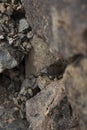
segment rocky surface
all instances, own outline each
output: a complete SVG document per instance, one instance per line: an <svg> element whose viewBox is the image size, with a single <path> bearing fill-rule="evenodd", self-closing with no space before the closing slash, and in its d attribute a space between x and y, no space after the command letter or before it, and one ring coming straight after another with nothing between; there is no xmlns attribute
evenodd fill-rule
<svg viewBox="0 0 87 130"><path fill-rule="evenodd" d="M4 73L0 74L0 129L3 130L11 130L9 129L16 130L20 129L23 130L27 130L29 126L29 124L26 120L21 118L20 111L20 109L14 101L15 96L18 95L19 91L20 91L22 82L24 80L24 76L23 65L24 64L20 65L20 69L18 68L13 69L4 71Z"/></svg>
<svg viewBox="0 0 87 130"><path fill-rule="evenodd" d="M26 77L29 78L29 76L33 74L33 75L37 75L42 69L48 65L50 65L50 64L55 62L57 58L58 60L59 59L58 55L57 57L54 55L53 56L49 49L49 46L45 43L43 39L35 35L31 41L32 47L33 47L29 54L26 58L25 65L26 63L25 69L26 73Z"/></svg>
<svg viewBox="0 0 87 130"><path fill-rule="evenodd" d="M20 0L19 1L13 0L4 0L6 1L0 0L0 129L3 130L16 130L20 129L23 130L27 130L29 125L25 118L25 120L22 119L20 113L20 109L15 102L14 99L18 94L21 88L21 85L24 79L24 64L23 60L26 54L30 51L31 47L30 40L33 36L31 29L28 23L27 22L24 9Z"/></svg>
<svg viewBox="0 0 87 130"><path fill-rule="evenodd" d="M31 29L25 17L25 12L22 5L21 1L15 2L17 1L1 1L0 6L0 73L4 70L13 68L19 64L23 59L25 55L26 54L30 51L31 47L30 40L33 36Z"/></svg>
<svg viewBox="0 0 87 130"><path fill-rule="evenodd" d="M87 107L86 102L86 75L87 77L86 70L87 72L86 65L87 60L86 58L87 50L86 52L87 46L86 47L87 37L87 29L86 24L87 20L85 16L86 16L86 1L80 1L58 0L51 1L43 0L45 1L39 0L35 1L31 0L1 0L0 3L0 130L8 130L12 129L19 130L52 130L50 129L59 130L80 130L84 130L87 128L86 124L87 120L86 115L86 111ZM79 119L76 119L77 115L79 115ZM26 9L27 20L25 14ZM25 10L24 9L23 5L25 5ZM79 121L80 123L80 129L79 126Z"/></svg>
<svg viewBox="0 0 87 130"><path fill-rule="evenodd" d="M76 122L74 118L73 120L71 109L70 111L69 105L65 96L65 88L61 82L55 81L51 83L44 89L35 96L26 102L26 113L27 119L30 123L30 127L29 128L33 130L52 130L50 129L59 130L64 130L68 129L67 130L78 126L78 121Z"/></svg>
<svg viewBox="0 0 87 130"><path fill-rule="evenodd" d="M67 0L45 0L39 0L35 1L31 0L25 0L24 2L25 8L27 15L28 20L30 24L33 29L34 33L35 33L41 37L44 41L50 45L51 52L52 50L55 55L56 52L59 57L59 55L65 57L71 56L75 54L80 53L87 54L87 32L87 11L87 1L85 0L84 1L80 0L75 1Z"/></svg>
<svg viewBox="0 0 87 130"><path fill-rule="evenodd" d="M80 122L80 126L81 130L85 130L87 127L87 123L86 125L87 119L87 100L86 102L87 95L86 91L87 91L87 67L86 68L87 64L87 58L84 58L84 59L80 61L77 65L78 66L69 66L66 70L65 74L64 75L64 83L66 87L68 98L71 104L73 109L75 112L75 113L79 115Z"/></svg>
<svg viewBox="0 0 87 130"><path fill-rule="evenodd" d="M16 66L23 60L24 56L25 55L15 49L11 47L8 45L6 44L8 43L2 43L4 44L0 44L0 73L4 71L2 70L14 68Z"/></svg>
<svg viewBox="0 0 87 130"><path fill-rule="evenodd" d="M30 24L33 28L33 32L48 45L49 50L54 54L54 57L58 57L58 59L62 59L62 58L66 59L69 57L74 56L79 53L85 55L83 56L87 56L87 16L86 18L87 12L87 1L83 1L79 0L75 1L63 0L53 0L55 1L39 0L35 1L31 0L25 0L24 2L25 8L27 15L28 20ZM69 99L74 111L79 114L80 120L80 128L83 130L87 129L87 124L86 126L87 119L85 114L87 110L86 105L86 87L87 81L85 80L87 76L86 73L86 58L84 62L84 60L81 61L81 65L77 59L77 63L72 65L67 66L65 71L63 80L67 90L68 98ZM28 66L30 60L27 59L26 66ZM26 75L31 74L27 72L28 68L26 68ZM41 56L39 54L38 58L39 60ZM45 61L41 57L42 61L40 62ZM46 72L47 71L45 68L44 72ZM53 64L56 62L52 61L54 62ZM39 66L39 64L36 65ZM34 67L38 68L35 66L34 66ZM48 63L49 59L47 62Z"/></svg>

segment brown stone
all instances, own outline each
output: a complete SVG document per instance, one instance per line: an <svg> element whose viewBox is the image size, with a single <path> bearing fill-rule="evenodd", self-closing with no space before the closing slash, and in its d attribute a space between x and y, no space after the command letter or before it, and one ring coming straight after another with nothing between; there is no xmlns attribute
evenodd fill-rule
<svg viewBox="0 0 87 130"><path fill-rule="evenodd" d="M67 94L69 101L71 104L74 111L74 113L78 114L79 116L80 122L80 126L81 130L86 130L87 128L87 122L86 124L87 120L87 59L85 58L76 66L69 66L66 70L64 76L64 82L67 92Z"/></svg>
<svg viewBox="0 0 87 130"><path fill-rule="evenodd" d="M44 41L50 45L51 49L55 54L56 51L58 56L68 57L77 53L80 53L87 54L87 14L87 1L85 0L76 0L78 1L72 0L34 0L25 0L24 2L25 6L26 14L29 22L35 34L36 34L41 37Z"/></svg>
<svg viewBox="0 0 87 130"><path fill-rule="evenodd" d="M26 71L26 75L27 79L30 75L34 74L35 76L39 71L40 73L40 70L48 65L50 65L50 64L55 62L56 60L57 58L58 60L58 55L57 57L53 55L52 54L49 49L48 45L43 41L44 40L36 36L35 35L31 41L32 47L33 47L29 53L29 54L26 58L26 62L25 65L26 63L25 69Z"/></svg>
<svg viewBox="0 0 87 130"><path fill-rule="evenodd" d="M30 128L33 130L64 130L74 130L71 128L77 128L78 124L78 120L77 122L73 117L69 102L68 101L66 95L64 86L62 82L55 81L51 83L44 89L35 96L26 102L26 113L27 119L30 123Z"/></svg>

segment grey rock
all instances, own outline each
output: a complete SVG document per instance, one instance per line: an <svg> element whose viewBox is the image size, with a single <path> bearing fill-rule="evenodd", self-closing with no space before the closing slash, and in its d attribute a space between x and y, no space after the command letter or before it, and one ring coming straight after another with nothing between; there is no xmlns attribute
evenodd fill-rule
<svg viewBox="0 0 87 130"><path fill-rule="evenodd" d="M24 55L20 52L19 51L17 52L18 51L14 49L6 44L1 44L0 47L0 74L3 70L8 69L9 69L13 68L19 64L22 59L23 59Z"/></svg>
<svg viewBox="0 0 87 130"><path fill-rule="evenodd" d="M25 20L25 16L24 18L20 20L18 16L17 18L17 14L14 18L15 12L15 10L16 12L17 10L19 14L21 12L22 15L22 12L24 16L24 14L21 2L8 0L9 1L1 1L2 3L0 5L0 15L1 13L0 21L1 25L0 23L0 73L4 71L5 69L9 69L13 68L19 64L22 60L24 57L24 55L28 53L31 47L31 46L27 37L27 34L19 33L18 30L18 21L16 21L16 19L19 20L19 30L22 31L25 29L27 29L29 25L28 24L26 18ZM19 12L18 9L20 5L20 10ZM17 6L18 3L18 8ZM16 3L16 7L15 5Z"/></svg>
<svg viewBox="0 0 87 130"><path fill-rule="evenodd" d="M33 32L31 31L27 33L27 38L30 39L33 37Z"/></svg>
<svg viewBox="0 0 87 130"><path fill-rule="evenodd" d="M21 39L22 39L26 36L22 33L18 33L18 37Z"/></svg>
<svg viewBox="0 0 87 130"><path fill-rule="evenodd" d="M26 29L28 29L29 26L27 20L24 18L20 20L19 23L19 29L18 27L19 32L21 32Z"/></svg>
<svg viewBox="0 0 87 130"><path fill-rule="evenodd" d="M4 38L4 36L2 35L0 35L0 40L3 40Z"/></svg>
<svg viewBox="0 0 87 130"><path fill-rule="evenodd" d="M21 88L26 88L24 89L32 88L34 85L36 81L36 80L33 76L32 79L25 79L22 84Z"/></svg>
<svg viewBox="0 0 87 130"><path fill-rule="evenodd" d="M14 67L17 66L17 62L9 53L6 48L0 48L0 73L5 69L9 69Z"/></svg>
<svg viewBox="0 0 87 130"><path fill-rule="evenodd" d="M44 126L46 125L46 124L43 126L45 119L51 110L58 105L61 100L65 95L65 92L63 84L60 82L59 84L56 80L55 82L53 82L50 84L44 89L35 96L26 102L26 113L27 119L30 123L30 128L32 128L32 130L45 130Z"/></svg>

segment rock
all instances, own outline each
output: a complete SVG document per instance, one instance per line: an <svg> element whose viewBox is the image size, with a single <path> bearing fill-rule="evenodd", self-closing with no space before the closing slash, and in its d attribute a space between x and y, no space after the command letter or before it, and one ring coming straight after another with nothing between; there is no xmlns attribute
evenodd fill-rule
<svg viewBox="0 0 87 130"><path fill-rule="evenodd" d="M77 0L78 1L60 0L54 0L56 1L50 0L39 0L35 1L31 0L25 0L24 3L27 17L31 27L32 27L34 33L39 36L43 38L41 39L45 39L43 40L50 45L50 48L53 53L57 53L58 56L68 57L78 53L82 53L87 55L87 15L87 1Z"/></svg>
<svg viewBox="0 0 87 130"><path fill-rule="evenodd" d="M3 13L4 13L6 9L5 10L4 3L0 3L0 12Z"/></svg>
<svg viewBox="0 0 87 130"><path fill-rule="evenodd" d="M55 60L59 58L57 55L57 57L53 55L50 51L48 46L44 41L44 40L36 36L35 35L31 41L32 48L29 54L26 58L25 64L26 64L25 68L26 72L26 77L27 79L30 75L34 74L32 75L37 75L38 72L40 72L40 70L48 65L51 65L49 64L54 63Z"/></svg>
<svg viewBox="0 0 87 130"><path fill-rule="evenodd" d="M13 122L6 127L6 130L14 129L17 130L28 130L28 123L26 121L20 120L14 120Z"/></svg>
<svg viewBox="0 0 87 130"><path fill-rule="evenodd" d="M50 81L51 82L49 78L45 76L46 77L38 76L37 81L37 83L39 87L41 90L45 88L49 83L50 85Z"/></svg>
<svg viewBox="0 0 87 130"><path fill-rule="evenodd" d="M52 110L45 119L44 127L45 125L44 130L48 130L52 129L57 130L71 130L75 129L78 130L79 129L78 124L78 122L75 118L75 116L73 119L72 114L72 109L67 99L67 97L64 97L61 101L59 105L60 106L57 106L54 108Z"/></svg>
<svg viewBox="0 0 87 130"><path fill-rule="evenodd" d="M19 51L17 52L18 51L14 49L6 44L5 46L5 44L1 44L0 47L0 74L3 70L8 69L10 69L18 65L23 58L24 56L25 55L20 52Z"/></svg>
<svg viewBox="0 0 87 130"><path fill-rule="evenodd" d="M26 54L30 51L31 47L30 40L32 36L30 35L29 37L29 31L32 35L31 30L29 30L29 26L25 17L25 12L22 6L22 5L21 1L16 1L12 0L8 1L10 0L6 1L1 1L0 6L0 73L4 71L5 69L9 69L13 68L19 64L23 59L25 55ZM23 32L24 31L26 32Z"/></svg>
<svg viewBox="0 0 87 130"><path fill-rule="evenodd" d="M28 120L30 124L29 128L33 130L48 130L52 129L59 130L67 130L77 126L77 122L73 122L75 121L72 117L72 112L70 115L70 111L69 104L66 97L64 85L63 86L62 82L55 81L50 84L44 89L35 96L26 102L26 112L27 120Z"/></svg>
<svg viewBox="0 0 87 130"><path fill-rule="evenodd" d="M80 125L81 130L86 130L87 128L87 123L86 125L87 119L87 99L86 101L87 97L87 58L82 59L80 62L78 62L76 66L72 66L72 65L67 68L64 75L64 79L63 79L67 92L67 94L69 101L70 102L75 113L79 115Z"/></svg>
<svg viewBox="0 0 87 130"><path fill-rule="evenodd" d="M33 38L33 32L31 31L27 33L27 38L29 39Z"/></svg>
<svg viewBox="0 0 87 130"><path fill-rule="evenodd" d="M20 20L19 23L19 30L18 28L19 32L25 31L23 30L28 29L29 26L26 19L24 18Z"/></svg>
<svg viewBox="0 0 87 130"><path fill-rule="evenodd" d="M17 65L17 61L14 61L16 60L12 57L11 56L6 50L4 50L0 49L0 73L5 69L9 68L7 69L15 67ZM3 56L3 54L4 54L4 55Z"/></svg>

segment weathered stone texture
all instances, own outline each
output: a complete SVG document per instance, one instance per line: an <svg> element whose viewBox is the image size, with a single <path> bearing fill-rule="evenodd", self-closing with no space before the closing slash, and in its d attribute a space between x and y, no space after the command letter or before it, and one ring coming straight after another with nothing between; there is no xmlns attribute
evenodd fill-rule
<svg viewBox="0 0 87 130"><path fill-rule="evenodd" d="M80 52L81 53L87 54L87 15L87 1L85 0L76 0L78 1L72 0L34 0L26 0L24 1L25 5L25 8L29 22L34 32L35 33L39 36L43 38L42 39L50 45L51 49L55 54L55 50L59 56L60 55L64 57L75 54Z"/></svg>
<svg viewBox="0 0 87 130"><path fill-rule="evenodd" d="M36 75L37 73L41 71L41 69L55 62L58 57L57 55L57 57L53 55L52 54L49 49L48 45L44 42L44 40L36 36L35 35L31 41L32 47L32 48L27 57L26 58L26 63L24 64L26 64L25 68L26 72L26 77L28 77L32 74Z"/></svg>
<svg viewBox="0 0 87 130"><path fill-rule="evenodd" d="M70 107L68 102L67 99L64 86L62 82L55 81L53 82L47 86L47 87L37 94L37 95L26 102L26 113L27 119L30 123L30 128L33 130L52 130L50 129L59 130L66 130L74 128L78 126L78 121L76 121L73 117L72 112L70 112Z"/></svg>
<svg viewBox="0 0 87 130"><path fill-rule="evenodd" d="M66 70L64 76L64 83L67 91L67 95L70 102L75 113L79 115L80 122L80 126L81 130L86 130L87 128L87 122L86 124L87 120L87 59L85 58L76 66L69 66Z"/></svg>

